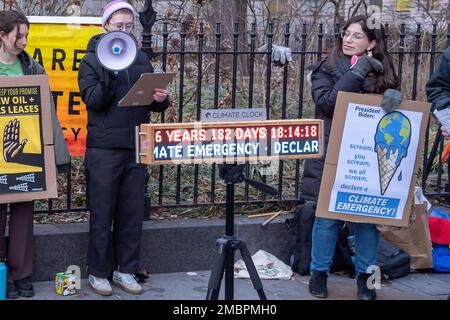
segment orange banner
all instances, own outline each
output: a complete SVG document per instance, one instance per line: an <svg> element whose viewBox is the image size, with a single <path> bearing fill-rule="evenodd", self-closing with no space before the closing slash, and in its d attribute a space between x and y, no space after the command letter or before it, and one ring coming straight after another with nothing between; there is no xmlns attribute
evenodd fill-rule
<svg viewBox="0 0 450 320"><path fill-rule="evenodd" d="M86 48L89 40L93 35L104 32L100 22L100 18L78 17L29 17L31 24L27 47L26 51L44 67L50 79L50 87L56 103L57 112L71 156L84 156L85 151L87 114L85 106L80 97L77 78L80 62L86 52Z"/></svg>

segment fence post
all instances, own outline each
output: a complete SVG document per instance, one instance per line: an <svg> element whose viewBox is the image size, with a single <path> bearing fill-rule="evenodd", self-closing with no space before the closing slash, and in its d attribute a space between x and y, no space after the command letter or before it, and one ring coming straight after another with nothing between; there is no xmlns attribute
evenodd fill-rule
<svg viewBox="0 0 450 320"><path fill-rule="evenodd" d="M167 69L168 44L168 35L169 37L168 28L168 22L164 22L163 25L163 34L162 32L163 40L162 65L162 69L165 73ZM164 166L160 164L159 168L158 193L158 203L161 207L163 199L163 195L164 189L163 191L164 177ZM161 112L161 123L165 123L165 112Z"/></svg>
<svg viewBox="0 0 450 320"><path fill-rule="evenodd" d="M153 7L152 0L145 0L144 10L139 13L139 19L141 24L143 28L142 37L142 50L147 53L150 59L154 56L152 48L152 28L156 20L156 13Z"/></svg>
<svg viewBox="0 0 450 320"><path fill-rule="evenodd" d="M214 83L214 106L213 104L214 109L218 109L219 99L220 62L221 62L221 24L216 22L215 37L215 60ZM216 165L214 162L211 167L211 188L210 186L211 194L210 199L211 203L215 203L215 194L216 172Z"/></svg>
<svg viewBox="0 0 450 320"><path fill-rule="evenodd" d="M417 82L419 65L420 63L419 58L421 53L420 52L421 29L421 27L420 22L417 26L415 36L416 41L415 41L414 62L412 90L412 100L416 100L417 96Z"/></svg>
<svg viewBox="0 0 450 320"><path fill-rule="evenodd" d="M299 84L298 107L298 118L303 118L303 108L304 86L305 73L306 57L306 52L307 30L307 24L303 22L301 36L300 60ZM300 189L299 183L300 175L300 161L298 158L296 161L295 177L294 188L295 199L299 199Z"/></svg>
<svg viewBox="0 0 450 320"><path fill-rule="evenodd" d="M180 69L179 92L179 99L178 122L183 123L183 113L184 91L184 81L185 69L186 33L186 24L183 22L180 34L181 41L180 56ZM180 204L181 192L181 165L177 164L176 185L176 204Z"/></svg>
<svg viewBox="0 0 450 320"><path fill-rule="evenodd" d="M253 101L254 79L255 58L256 42L256 22L251 23L250 40L250 50L249 73L249 78L248 101L248 107L253 109ZM245 182L244 191L244 202L249 202L249 186L247 182ZM248 177L250 173L250 166L248 162L246 162L245 175Z"/></svg>
<svg viewBox="0 0 450 320"><path fill-rule="evenodd" d="M202 87L201 82L202 84L203 62L203 57L204 35L204 24L202 21L199 26L199 31L197 35L198 41L197 69L197 90L196 95L197 99L196 104L196 120L198 121L200 120L201 108L202 91ZM193 203L197 205L198 199L198 187L199 165L195 163L194 168L194 174L193 197Z"/></svg>
<svg viewBox="0 0 450 320"><path fill-rule="evenodd" d="M405 25L403 22L400 27L400 34L399 53L399 61L398 70L397 74L398 74L399 80L400 86L402 82L402 71L404 55L405 45L405 36L406 38L405 29Z"/></svg>

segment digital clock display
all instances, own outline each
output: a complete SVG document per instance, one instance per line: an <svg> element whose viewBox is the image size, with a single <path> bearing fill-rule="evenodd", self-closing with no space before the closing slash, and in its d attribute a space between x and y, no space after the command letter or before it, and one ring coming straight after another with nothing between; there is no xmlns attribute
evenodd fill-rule
<svg viewBox="0 0 450 320"><path fill-rule="evenodd" d="M319 157L322 155L322 120L315 120L301 119L297 120L280 120L249 122L231 122L168 124L145 124L140 127L140 157L141 163L154 164L177 163L229 163L237 161L291 159Z"/></svg>

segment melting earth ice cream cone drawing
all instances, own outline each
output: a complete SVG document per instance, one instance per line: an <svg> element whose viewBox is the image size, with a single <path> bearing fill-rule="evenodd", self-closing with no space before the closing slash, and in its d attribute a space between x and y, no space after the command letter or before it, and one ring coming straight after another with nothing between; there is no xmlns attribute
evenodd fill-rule
<svg viewBox="0 0 450 320"><path fill-rule="evenodd" d="M382 117L377 126L375 137L375 152L377 152L378 158L379 173L381 194L384 195L393 177L403 158L407 156L407 151L410 144L411 130L411 124L409 119L401 112L396 111L387 114L383 117Z"/></svg>

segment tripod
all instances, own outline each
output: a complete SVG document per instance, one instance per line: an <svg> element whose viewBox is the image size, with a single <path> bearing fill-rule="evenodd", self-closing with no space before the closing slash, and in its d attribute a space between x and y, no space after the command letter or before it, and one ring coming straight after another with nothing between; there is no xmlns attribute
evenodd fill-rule
<svg viewBox="0 0 450 320"><path fill-rule="evenodd" d="M206 300L218 300L219 293L222 280L225 272L225 300L234 300L234 252L239 249L253 285L259 296L260 300L267 300L263 290L263 286L252 260L245 242L234 235L234 185L239 182L246 181L252 186L270 195L278 195L277 190L260 182L246 178L243 173L245 165L227 164L223 165L219 165L220 178L222 178L226 184L226 234L218 239L216 243L218 250L218 256L212 270L208 285L208 290Z"/></svg>

